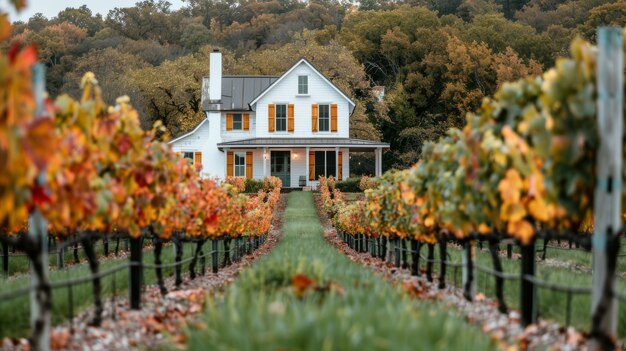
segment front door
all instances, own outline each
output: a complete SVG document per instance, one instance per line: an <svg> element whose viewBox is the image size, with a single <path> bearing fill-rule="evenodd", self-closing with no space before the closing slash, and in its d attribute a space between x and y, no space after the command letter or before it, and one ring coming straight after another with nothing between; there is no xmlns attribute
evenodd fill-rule
<svg viewBox="0 0 626 351"><path fill-rule="evenodd" d="M271 176L277 177L281 179L283 187L290 187L290 151L271 151Z"/></svg>

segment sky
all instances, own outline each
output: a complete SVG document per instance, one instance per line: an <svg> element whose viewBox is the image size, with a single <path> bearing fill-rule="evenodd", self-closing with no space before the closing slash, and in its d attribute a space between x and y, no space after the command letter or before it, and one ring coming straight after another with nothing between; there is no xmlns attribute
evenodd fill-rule
<svg viewBox="0 0 626 351"><path fill-rule="evenodd" d="M9 19L12 21L20 20L25 21L33 15L39 12L43 13L45 17L50 18L56 16L62 10L68 7L78 7L85 5L92 10L92 13L100 13L105 17L112 8L119 7L130 7L140 0L26 0L28 6L17 15L14 11L9 11ZM182 0L168 0L172 5L171 9L177 9L183 6ZM0 0L0 9L7 9L8 0Z"/></svg>

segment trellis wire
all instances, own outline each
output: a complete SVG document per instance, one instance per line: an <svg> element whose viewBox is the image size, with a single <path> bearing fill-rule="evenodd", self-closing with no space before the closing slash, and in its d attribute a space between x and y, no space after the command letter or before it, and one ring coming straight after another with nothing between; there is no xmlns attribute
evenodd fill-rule
<svg viewBox="0 0 626 351"><path fill-rule="evenodd" d="M573 286L558 284L537 278L531 275L524 275L501 272L497 271L474 262L473 267L487 276L500 278L511 281L522 281L522 279L531 283L538 288L549 290L554 292L566 294L566 324L571 325L571 319L572 299L574 295L591 295L592 291L592 287ZM435 259L430 259L420 253L418 258L426 263L443 264L454 269L454 285L458 287L456 276L458 273L458 268L462 268L467 267L467 264L447 260ZM384 254L396 254L400 252L415 254L418 250L413 250L409 248L404 248L396 243L393 249ZM354 243L359 240L351 235L344 233L338 233L338 237L348 244L352 248L354 248ZM369 244L368 252L371 254L371 252L380 249L378 240L368 237L367 240ZM626 295L613 290L613 293L618 300L626 303ZM486 293L487 279L485 279L485 291ZM400 261L394 256L396 263ZM563 248L565 251L570 249ZM583 251L589 252L587 249Z"/></svg>
<svg viewBox="0 0 626 351"><path fill-rule="evenodd" d="M195 259L206 258L214 254L222 255L227 253L231 254L239 252L237 257L233 257L232 262L240 261L243 257L253 252L261 246L266 241L266 235L253 237L244 237L249 240L241 240L229 249L210 250L195 257L189 257L173 263L154 264L142 262L138 263L132 262L126 262L98 273L76 278L70 278L60 281L50 282L49 286L52 291L62 289L67 289L68 310L66 315L72 329L73 329L75 311L74 304L74 287L84 284L89 283L98 278L103 279L107 277L112 277L112 293L111 298L112 314L112 318L116 319L115 300L117 295L116 274L121 271L128 270L132 267L138 267L142 270L149 269L165 269L181 267ZM29 293L36 286L29 285L4 292L0 292L0 303L5 303ZM195 240L183 240L181 244L196 242ZM224 241L224 237L217 240ZM69 276L69 270L66 271Z"/></svg>

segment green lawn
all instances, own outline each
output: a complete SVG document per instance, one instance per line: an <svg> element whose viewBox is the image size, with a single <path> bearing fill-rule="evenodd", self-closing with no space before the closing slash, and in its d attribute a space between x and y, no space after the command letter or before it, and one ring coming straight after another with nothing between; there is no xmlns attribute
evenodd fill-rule
<svg viewBox="0 0 626 351"><path fill-rule="evenodd" d="M251 268L243 272L224 294L210 299L203 319L193 324L189 333L188 348L200 350L414 350L494 350L489 337L481 332L478 327L467 324L456 313L436 303L419 301L409 297L380 277L376 276L368 269L354 263L325 242L322 237L322 229L313 202L313 195L308 192L291 192L289 196L284 221L284 237L278 246ZM316 281L320 289L316 291L308 291L301 299L293 292L292 277L297 274L303 274ZM336 284L329 292L324 287L330 283Z"/></svg>
<svg viewBox="0 0 626 351"><path fill-rule="evenodd" d="M27 294L7 301L0 301L0 339L6 336L19 337L27 336L29 332L29 302ZM126 298L129 279L128 270L126 269L103 278L101 282L103 295L106 299L119 298ZM69 315L70 297L70 291L67 287L53 290L53 299L52 320L53 326L66 320ZM83 310L93 305L92 286L90 282L73 287L71 290L74 316ZM55 282L87 276L91 274L87 264L81 264L62 269L49 271L50 281ZM30 285L30 275L23 274L7 279L0 278L0 293ZM100 264L101 272L124 264L128 262L127 258L109 260ZM162 252L162 260L164 264L174 262L174 253L171 245L166 245ZM154 269L144 269L144 284L156 284L156 275ZM195 244L187 242L184 246L184 253L183 260L192 256ZM144 250L142 260L146 263L154 263L152 250ZM167 268L163 270L165 277L174 276L174 268ZM210 242L206 242L203 251L207 256L210 252ZM210 255L206 258L207 272L210 272ZM183 265L183 273L188 272L188 263ZM218 250L223 250L222 242ZM224 254L220 254L220 264ZM199 263L196 270L200 269Z"/></svg>

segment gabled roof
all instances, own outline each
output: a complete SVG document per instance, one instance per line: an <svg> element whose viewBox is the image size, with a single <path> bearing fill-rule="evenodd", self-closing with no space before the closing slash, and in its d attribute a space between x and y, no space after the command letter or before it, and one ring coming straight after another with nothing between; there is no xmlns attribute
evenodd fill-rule
<svg viewBox="0 0 626 351"><path fill-rule="evenodd" d="M302 63L304 63L308 66L324 80L328 84L347 100L351 105L350 112L354 111L355 104L347 95L320 72L307 60L305 58L301 58L288 70L284 73L273 83L269 86L262 92L251 102L250 101L250 106L254 105L262 97L270 90L275 86L277 86L280 82L282 80L298 66Z"/></svg>
<svg viewBox="0 0 626 351"><path fill-rule="evenodd" d="M168 144L171 144L182 139L195 133L204 123L208 121L208 118L205 117L193 130L182 135L177 137L174 139L168 142Z"/></svg>
<svg viewBox="0 0 626 351"><path fill-rule="evenodd" d="M242 75L240 76L223 76L221 83L222 84L221 91L221 110L244 111L250 110L250 102L280 78L276 76L258 76ZM205 112L211 109L209 101L209 77L204 77L202 89L202 107Z"/></svg>

